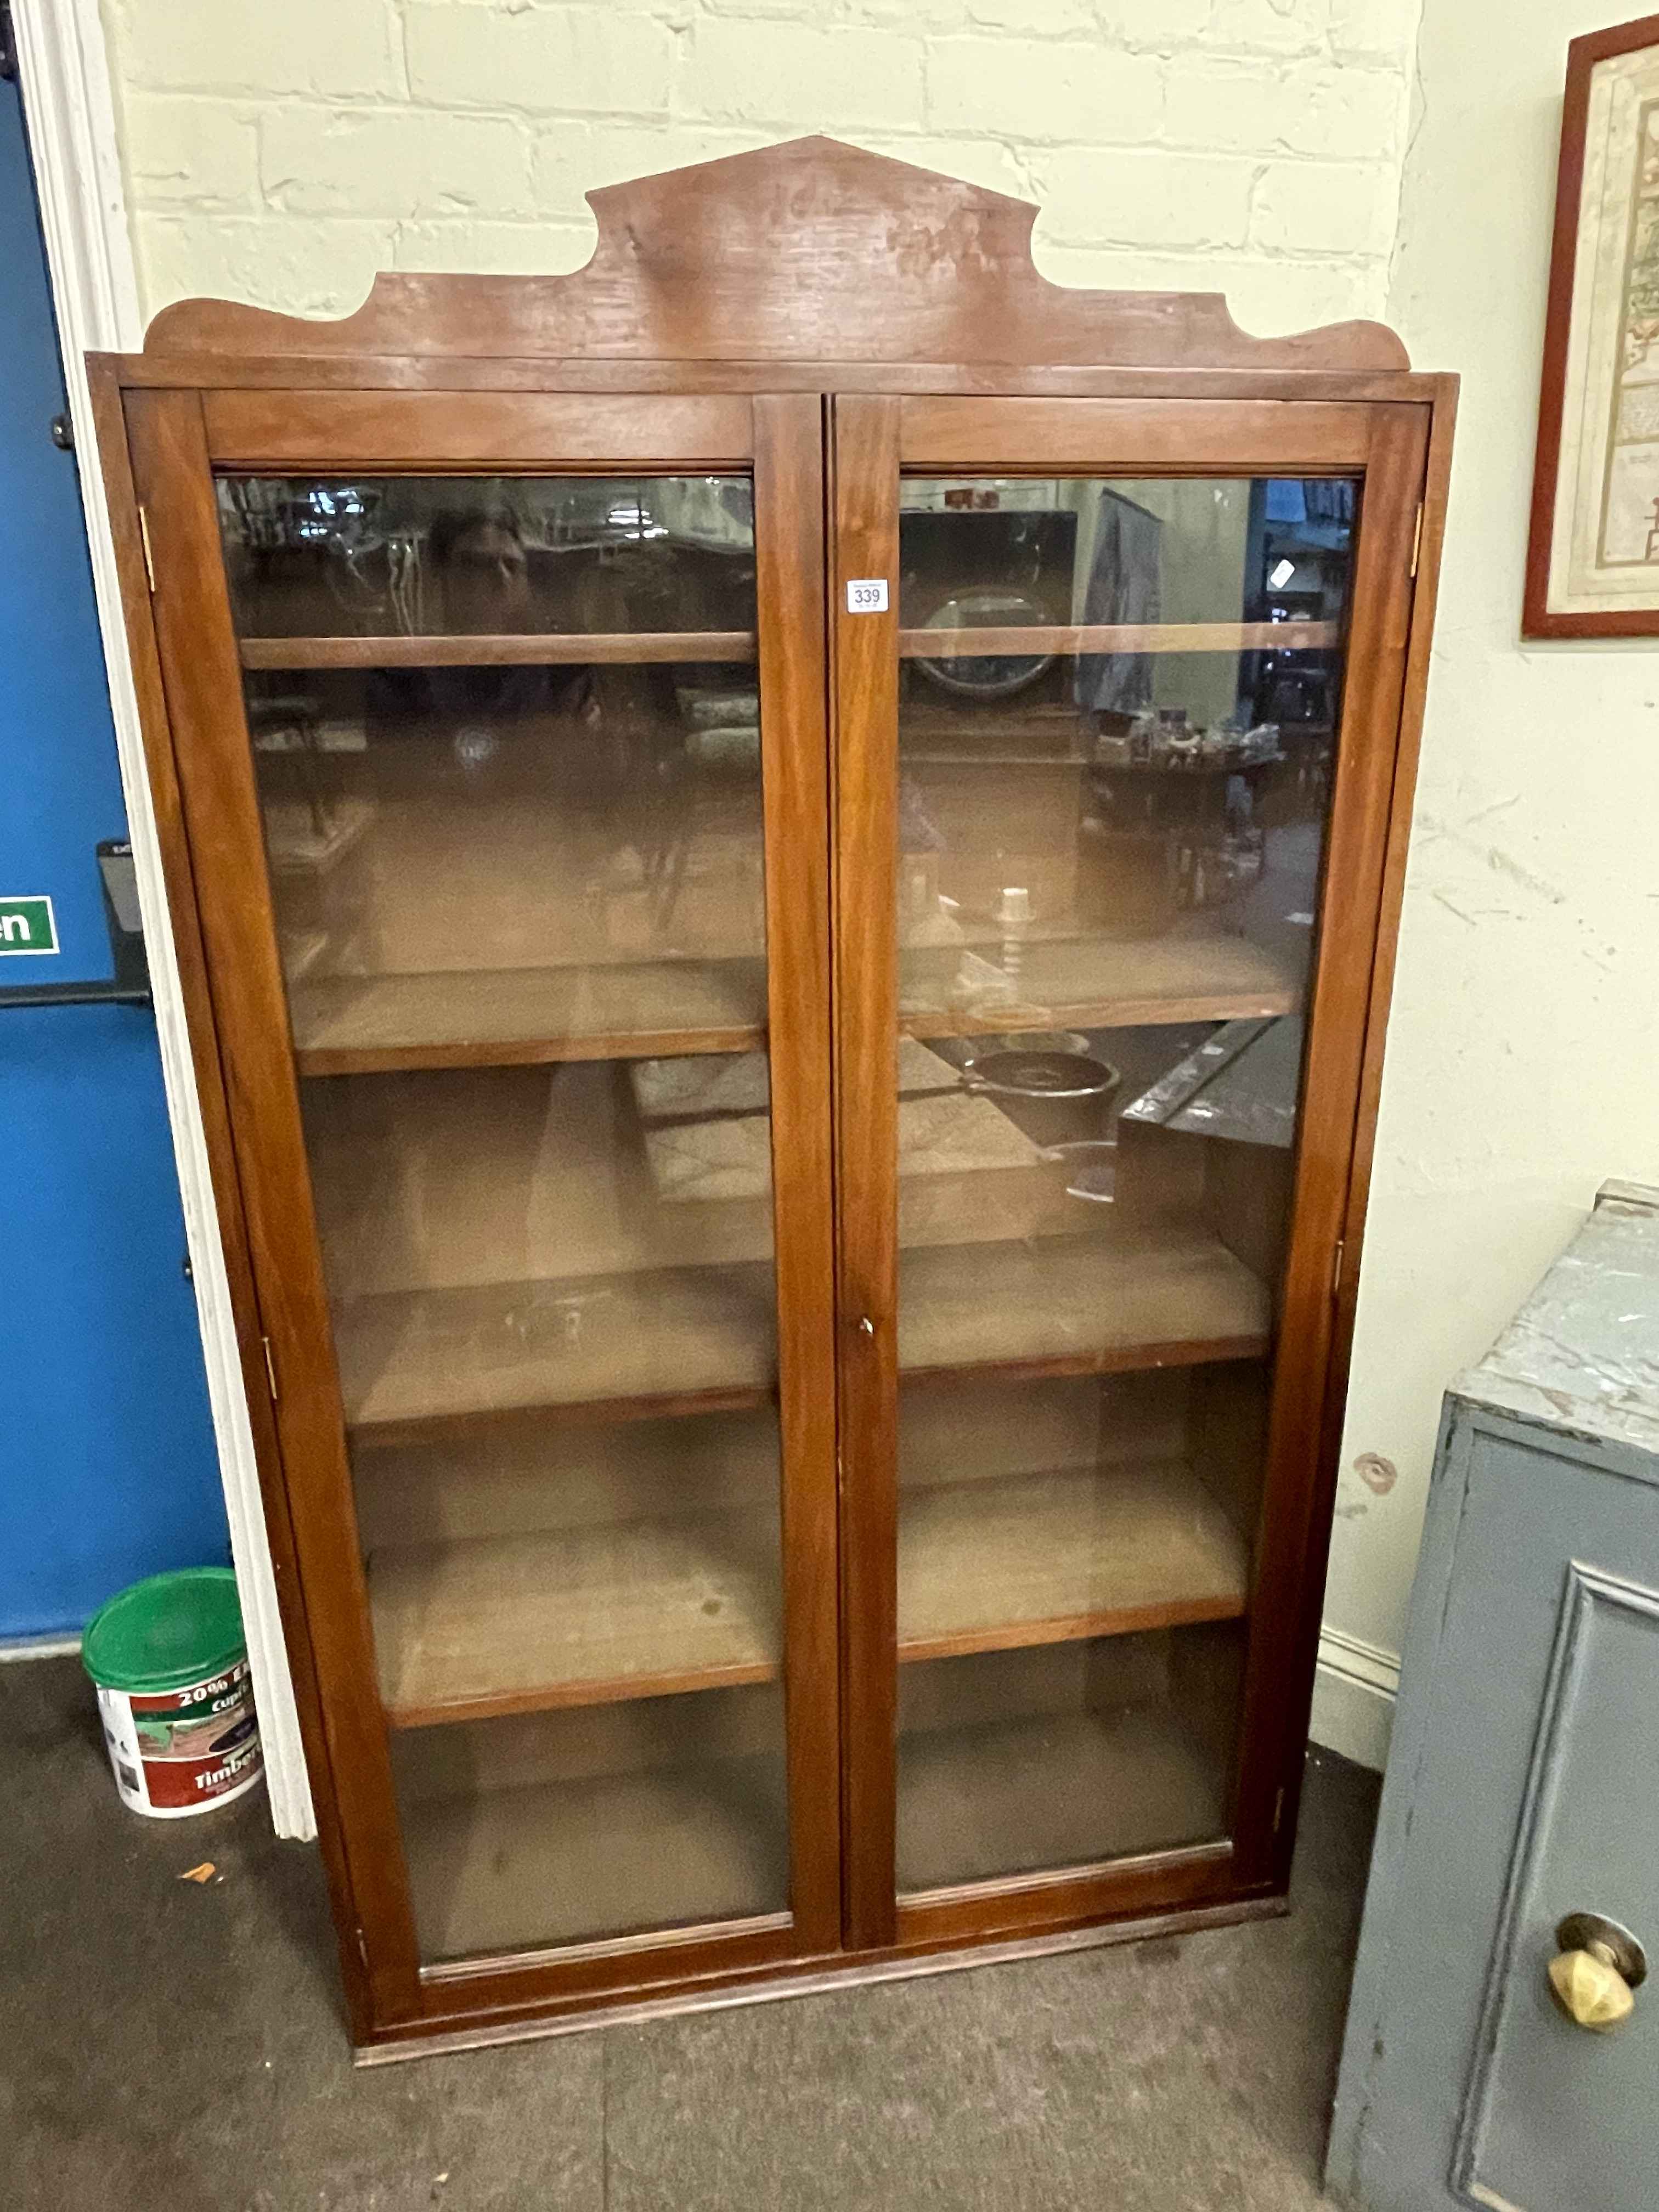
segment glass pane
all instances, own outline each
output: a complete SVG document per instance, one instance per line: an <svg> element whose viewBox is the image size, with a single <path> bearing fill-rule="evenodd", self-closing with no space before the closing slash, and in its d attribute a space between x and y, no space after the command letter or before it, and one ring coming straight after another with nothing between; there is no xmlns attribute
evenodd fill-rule
<svg viewBox="0 0 1659 2212"><path fill-rule="evenodd" d="M926 1889L1221 1838L1228 1832L1236 1716L1292 1176L1303 1038L1335 743L1357 488L1350 479L907 479L901 514L899 1004L901 1888Z"/></svg>
<svg viewBox="0 0 1659 2212"><path fill-rule="evenodd" d="M753 629L753 523L751 484L746 476L628 478L562 476L537 478L222 478L217 487L234 614L243 637L651 632Z"/></svg>
<svg viewBox="0 0 1659 2212"><path fill-rule="evenodd" d="M900 1677L897 1870L901 1890L922 1892L1190 1845L1224 1833L1242 1668L1243 1638L1234 1625L1031 1645L923 1662Z"/></svg>
<svg viewBox="0 0 1659 2212"><path fill-rule="evenodd" d="M427 1957L577 1941L788 1908L762 798L750 496L746 478L224 481L220 500L373 1621L421 1944Z"/></svg>
<svg viewBox="0 0 1659 2212"><path fill-rule="evenodd" d="M787 1893L787 1809L781 1695L775 1685L655 1698L403 1732L393 1737L394 1767L405 1831L417 1923L431 1956L557 1945L674 1923L734 1920L773 1909Z"/></svg>

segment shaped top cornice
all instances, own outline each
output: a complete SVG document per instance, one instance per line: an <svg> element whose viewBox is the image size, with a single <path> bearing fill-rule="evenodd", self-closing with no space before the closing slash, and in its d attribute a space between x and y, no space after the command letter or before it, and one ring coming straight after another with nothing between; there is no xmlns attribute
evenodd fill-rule
<svg viewBox="0 0 1659 2212"><path fill-rule="evenodd" d="M147 354L276 355L762 362L781 361L1385 373L1409 368L1403 343L1382 324L1353 320L1283 337L1255 338L1237 327L1220 294L1095 291L1053 284L1030 258L1035 204L816 136L602 188L587 195L599 228L592 258L574 272L542 276L381 273L362 307L341 319L312 320L219 301L186 301L162 309L149 328Z"/></svg>

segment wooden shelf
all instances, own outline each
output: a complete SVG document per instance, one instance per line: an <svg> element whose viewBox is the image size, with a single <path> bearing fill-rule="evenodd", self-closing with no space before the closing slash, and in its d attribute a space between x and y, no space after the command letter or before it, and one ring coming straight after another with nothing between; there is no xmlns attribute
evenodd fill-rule
<svg viewBox="0 0 1659 2212"><path fill-rule="evenodd" d="M1115 775L1161 776L1188 784L1197 778L1234 775L1282 766L1285 757L1281 750L1247 759L1198 759L1183 761L1106 762L1080 753L963 751L906 744L902 747L902 763L906 772L920 769L976 769L986 768L1030 769L1064 769L1077 776L1089 770Z"/></svg>
<svg viewBox="0 0 1659 2212"><path fill-rule="evenodd" d="M775 1394L775 1280L770 1265L744 1262L536 1282L366 1295L336 1310L336 1340L347 1424L363 1442L390 1443L534 1409L557 1410L564 1419L632 1419L759 1407ZM1202 1230L1149 1229L1101 1236L919 1247L902 1255L898 1358L908 1378L924 1382L972 1371L1012 1376L1086 1374L1259 1357L1269 1347L1270 1307L1265 1286L1212 1235Z"/></svg>
<svg viewBox="0 0 1659 2212"><path fill-rule="evenodd" d="M1226 1833L1226 1776L1219 1760L1189 1736L1167 1707L1144 1705L1111 1711L1047 1714L901 1736L898 1747L897 1877L901 1892L914 1893L1012 1875L1087 1864L1222 1838Z"/></svg>
<svg viewBox="0 0 1659 2212"><path fill-rule="evenodd" d="M756 958L300 979L290 981L290 1012L299 1073L313 1076L743 1052L764 1045L767 1009L764 961ZM1081 939L1024 945L1017 1004L994 999L902 1012L902 1034L918 1040L1063 1027L1091 1029L1278 1016L1296 1011L1301 998L1295 981L1272 955L1243 937L1218 935L1140 939Z"/></svg>
<svg viewBox="0 0 1659 2212"><path fill-rule="evenodd" d="M1268 1348L1270 1311L1266 1287L1218 1238L1202 1229L1117 1230L1109 1236L920 1248L901 1254L898 1345L900 1370L913 1382L954 1377L969 1371L1018 1375L1093 1373L1259 1357Z"/></svg>
<svg viewBox="0 0 1659 2212"><path fill-rule="evenodd" d="M247 636L238 641L241 665L251 670L674 663L752 663L757 652L753 631L514 634ZM1054 654L1335 649L1341 642L1340 626L1333 623L1209 623L1138 625L1065 625L899 630L899 657L932 659Z"/></svg>
<svg viewBox="0 0 1659 2212"><path fill-rule="evenodd" d="M587 1527L383 1549L370 1555L368 1581L382 1701L393 1727L409 1727L770 1680L778 1674L781 1651L780 1537L776 1513L765 1510Z"/></svg>
<svg viewBox="0 0 1659 2212"><path fill-rule="evenodd" d="M576 1942L651 1929L749 1919L787 1912L788 1899L787 1810L782 1759L775 1755L751 1754L743 1759L478 1792L404 1804L403 1828L416 1923L424 1956L441 1959Z"/></svg>
<svg viewBox="0 0 1659 2212"><path fill-rule="evenodd" d="M1056 625L955 629L902 629L899 633L900 658L935 659L1071 653L1141 653L1273 650L1331 650L1341 645L1341 627L1336 623L1292 622L1243 623L1221 622L1133 625Z"/></svg>
<svg viewBox="0 0 1659 2212"><path fill-rule="evenodd" d="M907 1662L1234 1618L1246 1609L1249 1585L1248 1547L1217 1499L1181 1461L1002 1479L993 1478L902 1492L898 1550L899 1658Z"/></svg>
<svg viewBox="0 0 1659 2212"><path fill-rule="evenodd" d="M1122 939L1089 938L1023 943L1016 1005L988 997L938 1007L900 1006L902 1033L921 1039L1056 1028L1097 1029L1282 1015L1295 1011L1301 1001L1297 981L1279 961L1247 938L1214 934Z"/></svg>
<svg viewBox="0 0 1659 2212"><path fill-rule="evenodd" d="M750 1407L769 1401L775 1391L775 1314L773 1271L768 1265L746 1263L568 1279L555 1285L516 1282L480 1287L380 1294L352 1301L336 1314L336 1334L347 1424L372 1440L390 1442L489 1417L537 1408L557 1408L567 1418L627 1419Z"/></svg>
<svg viewBox="0 0 1659 2212"><path fill-rule="evenodd" d="M906 771L920 768L941 769L1003 769L1065 770L1076 776L1093 763L1079 751L1076 753L945 750L936 747L902 744L902 765Z"/></svg>
<svg viewBox="0 0 1659 2212"><path fill-rule="evenodd" d="M454 666L684 663L748 663L756 660L757 645L753 631L708 631L600 634L567 633L352 636L343 635L246 636L238 641L241 665L247 670L277 670Z"/></svg>
<svg viewBox="0 0 1659 2212"><path fill-rule="evenodd" d="M289 982L290 1013L299 1071L307 1076L738 1052L763 1044L767 1031L764 961L755 958L307 979Z"/></svg>
<svg viewBox="0 0 1659 2212"><path fill-rule="evenodd" d="M775 1680L781 1667L781 1571L776 1515L762 1510L380 1547L369 1558L368 1581L382 1701L391 1724L400 1729ZM912 1661L1238 1617L1245 1609L1249 1578L1246 1547L1218 1503L1181 1462L928 1487L902 1498L899 1557L899 1658Z"/></svg>

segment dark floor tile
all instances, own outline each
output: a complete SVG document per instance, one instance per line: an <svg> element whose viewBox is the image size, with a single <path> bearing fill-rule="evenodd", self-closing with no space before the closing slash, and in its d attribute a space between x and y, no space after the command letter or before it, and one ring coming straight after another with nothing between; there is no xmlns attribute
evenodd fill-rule
<svg viewBox="0 0 1659 2212"><path fill-rule="evenodd" d="M0 1792L15 1810L0 1844L0 2140L6 2147L3 2212L1298 2212L1319 2203L1316 2179L1376 1802L1376 1779L1328 1759L1310 1765L1292 1917L1284 1920L363 2071L351 2069L317 1856L270 1838L263 1797L190 1823L150 1824L124 1811L109 1783L86 1684L73 1662L0 1668ZM215 1859L224 1880L200 1889L177 1876L201 1858Z"/></svg>
<svg viewBox="0 0 1659 2212"><path fill-rule="evenodd" d="M0 1667L0 1789L19 1809L0 1844L0 2138L8 2143L5 2212L600 2212L603 2045L590 2037L355 2071L337 1997L332 1936L316 1852L273 1839L263 1795L188 1822L149 1823L120 1806L103 1759L87 1683L73 1661ZM203 1859L214 1860L224 1879L201 1888L177 1877Z"/></svg>
<svg viewBox="0 0 1659 2212"><path fill-rule="evenodd" d="M611 2032L608 2075L608 2212L715 2212L778 2204L796 2212L1025 2211L1109 2205L1114 2212L1293 2212L1321 2203L1318 2175L1376 1799L1375 1778L1327 1760L1311 1772L1293 1917L1233 1928Z"/></svg>

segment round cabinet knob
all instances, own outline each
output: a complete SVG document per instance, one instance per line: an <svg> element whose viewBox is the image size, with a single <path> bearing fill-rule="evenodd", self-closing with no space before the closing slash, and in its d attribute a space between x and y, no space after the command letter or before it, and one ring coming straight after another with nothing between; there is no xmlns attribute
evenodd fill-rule
<svg viewBox="0 0 1659 2212"><path fill-rule="evenodd" d="M1595 2033L1608 2033L1620 2027L1634 2009L1634 1990L1646 1978L1647 1965L1642 1946L1627 1930L1596 1914L1572 1914L1556 1930L1561 1949L1547 1967L1551 1992L1560 2011L1577 2025Z"/></svg>

